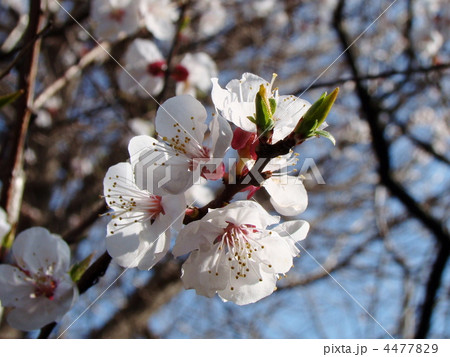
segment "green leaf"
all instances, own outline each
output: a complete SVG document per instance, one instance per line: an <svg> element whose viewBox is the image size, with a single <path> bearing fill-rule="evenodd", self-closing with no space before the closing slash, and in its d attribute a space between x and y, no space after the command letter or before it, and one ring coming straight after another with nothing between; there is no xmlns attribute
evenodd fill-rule
<svg viewBox="0 0 450 357"><path fill-rule="evenodd" d="M252 116L247 116L247 117L252 123L256 124L256 119Z"/></svg>
<svg viewBox="0 0 450 357"><path fill-rule="evenodd" d="M271 112L273 117L273 112L274 114L277 106L277 103L275 99L276 98L270 98L269 100Z"/></svg>
<svg viewBox="0 0 450 357"><path fill-rule="evenodd" d="M273 126L273 122L272 117L273 116L272 107L274 107L274 103L269 100L267 96L267 92L264 85L260 85L260 89L256 96L255 101L255 107L256 111L255 115L255 119L257 127L259 133L267 132Z"/></svg>
<svg viewBox="0 0 450 357"><path fill-rule="evenodd" d="M69 272L69 274L74 282L78 282L81 278L85 271L87 270L94 255L93 253L80 262L74 264L71 268Z"/></svg>
<svg viewBox="0 0 450 357"><path fill-rule="evenodd" d="M19 97L23 94L23 90L18 90L20 91L15 92L5 95L0 96L0 108L1 108L13 102Z"/></svg>
<svg viewBox="0 0 450 357"><path fill-rule="evenodd" d="M299 122L296 127L295 132L301 137L306 138L312 136L318 127L324 122L336 99L340 88L336 88L333 92L328 95L326 92L322 94L320 98L311 106Z"/></svg>
<svg viewBox="0 0 450 357"><path fill-rule="evenodd" d="M336 143L336 141L332 134L329 133L329 132L322 130L316 130L315 133L315 135L324 137L330 140L333 144L334 146Z"/></svg>

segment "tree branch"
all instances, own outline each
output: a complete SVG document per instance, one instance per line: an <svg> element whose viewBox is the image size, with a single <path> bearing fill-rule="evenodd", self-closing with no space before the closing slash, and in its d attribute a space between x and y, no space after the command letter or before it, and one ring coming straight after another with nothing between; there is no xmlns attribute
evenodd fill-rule
<svg viewBox="0 0 450 357"><path fill-rule="evenodd" d="M19 72L19 88L24 91L23 95L17 100L16 115L17 119L15 128L12 135L9 139L9 147L10 155L6 159L2 166L2 172L1 179L3 186L0 201L0 205L5 208L12 228L10 233L8 242L3 242L2 249L0 253L0 262L12 242L19 218L20 208L23 192L25 179L23 170L25 143L28 131L31 115L31 109L33 101L41 40L38 35L44 18L41 12L41 0L35 1L30 1L29 20L29 24L24 36L25 43L33 43L32 50L23 57L21 62L17 63Z"/></svg>
<svg viewBox="0 0 450 357"><path fill-rule="evenodd" d="M343 26L343 11L345 0L340 0L334 14L334 25L343 48L346 49L345 55L354 77L356 80L356 91L360 101L361 106L369 125L372 136L372 146L379 163L378 170L381 183L387 187L393 196L400 200L408 211L415 217L428 229L432 232L438 245L439 253L434 264L428 280L426 297L422 305L422 310L418 330L416 336L426 337L428 331L437 291L441 283L442 275L449 256L450 248L450 238L448 233L442 223L425 211L415 199L407 193L405 189L392 177L388 143L384 136L384 128L379 119L381 113L381 109L370 96L366 88L363 86L353 53L352 48L349 47L350 42Z"/></svg>

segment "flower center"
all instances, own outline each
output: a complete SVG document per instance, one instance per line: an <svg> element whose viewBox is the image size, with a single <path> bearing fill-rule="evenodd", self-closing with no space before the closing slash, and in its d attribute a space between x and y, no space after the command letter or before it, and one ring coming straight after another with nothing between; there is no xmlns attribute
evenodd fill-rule
<svg viewBox="0 0 450 357"><path fill-rule="evenodd" d="M151 76L158 77L164 77L167 70L167 63L163 60L150 63L147 67L147 71ZM173 79L177 82L182 82L186 81L189 75L189 71L182 65L176 65L170 75L172 79Z"/></svg>
<svg viewBox="0 0 450 357"><path fill-rule="evenodd" d="M54 280L53 280L51 276L37 276L39 277L35 277L35 281L34 283L35 287L34 294L32 294L31 298L36 298L42 296L44 296L50 300L54 300L54 292L57 287L58 283Z"/></svg>
<svg viewBox="0 0 450 357"><path fill-rule="evenodd" d="M160 77L164 77L165 72L167 68L166 62L164 60L160 60L149 64L147 67L147 71L151 76Z"/></svg>
<svg viewBox="0 0 450 357"><path fill-rule="evenodd" d="M176 65L171 75L173 79L178 82L182 82L186 81L189 75L189 71L182 65Z"/></svg>
<svg viewBox="0 0 450 357"><path fill-rule="evenodd" d="M34 299L43 296L50 300L54 300L54 293L58 285L57 281L53 279L52 274L54 267L54 263L50 265L45 269L41 269L35 274L31 274L31 272L26 269L23 262L15 266L25 275L18 277L34 286L34 291L30 294L30 298Z"/></svg>
<svg viewBox="0 0 450 357"><path fill-rule="evenodd" d="M258 265L263 264L272 269L272 265L261 258L258 253L265 248L258 240L263 232L263 230L258 228L254 225L250 224L243 224L239 225L226 221L229 225L223 231L223 233L218 235L215 240L217 246L216 251L219 257L225 255L225 264L230 270L230 289L235 290L232 281L247 278L247 274L251 274L251 280L255 282L263 280ZM219 276L216 264L216 270L215 275ZM222 258L217 261L223 261ZM208 273L213 274L211 270ZM257 280L252 280L256 278Z"/></svg>
<svg viewBox="0 0 450 357"><path fill-rule="evenodd" d="M123 9L117 8L118 9L113 9L109 14L109 18L114 21L121 23L126 13L127 12Z"/></svg>
<svg viewBox="0 0 450 357"><path fill-rule="evenodd" d="M106 215L111 215L112 219L115 220L114 225L118 230L134 223L141 222L141 223L148 222L153 223L160 214L165 214L161 201L163 197L151 194L147 191L136 188L129 182L127 182L125 178L122 178L115 176L112 187L108 192L107 198L109 207L115 211L111 214L109 213ZM111 235L115 233L115 231L111 231ZM109 179L113 180L111 176Z"/></svg>
<svg viewBox="0 0 450 357"><path fill-rule="evenodd" d="M206 162L210 160L210 149L204 146L200 147L200 146L197 148L193 148L192 152L185 152L185 155L191 157L189 168L189 170L193 171L197 169L197 168L201 163Z"/></svg>

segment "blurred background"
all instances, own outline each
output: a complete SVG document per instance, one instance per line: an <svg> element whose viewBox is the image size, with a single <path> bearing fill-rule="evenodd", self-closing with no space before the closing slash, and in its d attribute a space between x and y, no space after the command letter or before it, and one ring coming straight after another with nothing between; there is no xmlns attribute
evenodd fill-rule
<svg viewBox="0 0 450 357"><path fill-rule="evenodd" d="M91 0L59 1L64 10L53 0L41 1L40 36L26 32L37 20L27 1L0 1L0 95L19 90L30 81L29 72L35 89L0 110L1 204L6 209L8 184L18 148L23 154L21 181L26 177L22 201L16 210L17 233L31 226L42 226L62 236L70 243L75 261L94 253L97 259L105 250L106 219L98 215L106 210L101 198L103 178L109 166L128 159L127 144L132 136L145 133L154 136L153 122L157 103L149 97L124 92L119 83L120 64L127 66L124 54L135 38L152 39L171 69L189 53L207 53L213 61L212 70L222 86L249 71L270 81L273 72L279 74L275 84L281 95L292 94L313 102L324 92L340 87L340 94L327 120L330 132L336 137L336 147L324 138L311 140L297 148L300 168L307 158L312 158L326 184L319 184L311 171L305 172L309 201L307 210L297 218L308 220L312 226L294 268L279 283L276 293L247 307L205 298L184 289L180 277L181 262L168 257L151 271L125 270L112 263L98 283L82 295L75 306L55 328L52 337L64 332L64 338L381 338L450 338L450 272L448 268L450 203L449 108L450 80L449 6L446 1L430 0L369 1L365 0L231 0L171 2L176 13L170 38L161 40L156 30L141 29L101 44L112 54L111 58L85 30L98 39ZM160 103L180 90L174 77L166 77L162 90L154 96ZM36 337L38 332L24 333L11 329L3 318L0 328L0 337ZM200 86L194 92L212 113L210 91ZM36 51L36 73L25 70L32 48ZM26 99L32 112L23 135ZM260 190L256 198L270 209L265 191ZM168 7L168 1L161 1L160 8Z"/></svg>

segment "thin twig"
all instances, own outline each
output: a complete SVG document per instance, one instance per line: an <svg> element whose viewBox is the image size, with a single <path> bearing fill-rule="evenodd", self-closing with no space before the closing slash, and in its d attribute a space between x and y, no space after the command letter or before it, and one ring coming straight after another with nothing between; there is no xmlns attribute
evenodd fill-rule
<svg viewBox="0 0 450 357"><path fill-rule="evenodd" d="M68 82L79 76L82 70L91 64L96 61L100 61L107 57L106 52L110 50L110 45L108 42L104 42L94 48L89 52L82 57L78 63L72 66L66 70L63 76L58 79L49 86L38 96L34 102L33 109L35 111L42 107L42 106L47 100L53 96L60 90L66 86Z"/></svg>
<svg viewBox="0 0 450 357"><path fill-rule="evenodd" d="M9 222L12 228L7 242L2 245L2 250L0 253L0 262L6 253L12 241L17 225L24 186L24 176L23 169L25 142L27 136L31 115L31 111L34 95L34 91L37 72L41 40L38 35L40 27L44 20L41 10L41 0L30 1L29 19L29 23L24 37L25 43L33 43L32 51L22 58L23 62L18 62L19 75L19 89L23 89L24 93L17 101L17 124L9 141L9 145L11 154L3 164L2 180L3 184L2 192L0 203L7 213Z"/></svg>
<svg viewBox="0 0 450 357"><path fill-rule="evenodd" d="M21 49L17 55L5 69L4 71L0 73L0 80L4 78L17 64L18 62L22 60L24 56L26 56L28 51L31 49L33 44L39 39L46 35L48 32L52 27L52 23L50 21L43 29L36 34L32 40L27 42Z"/></svg>
<svg viewBox="0 0 450 357"><path fill-rule="evenodd" d="M364 81L371 80L377 80L391 77L399 75L405 76L406 75L422 73L426 73L445 70L450 68L450 63L443 63L428 67L424 67L410 68L403 70L393 70L381 72L377 74L355 77L341 78L325 82L319 82L307 87L297 89L293 92L298 94L303 93L308 89L313 89L327 87L334 87L341 84L348 82Z"/></svg>

